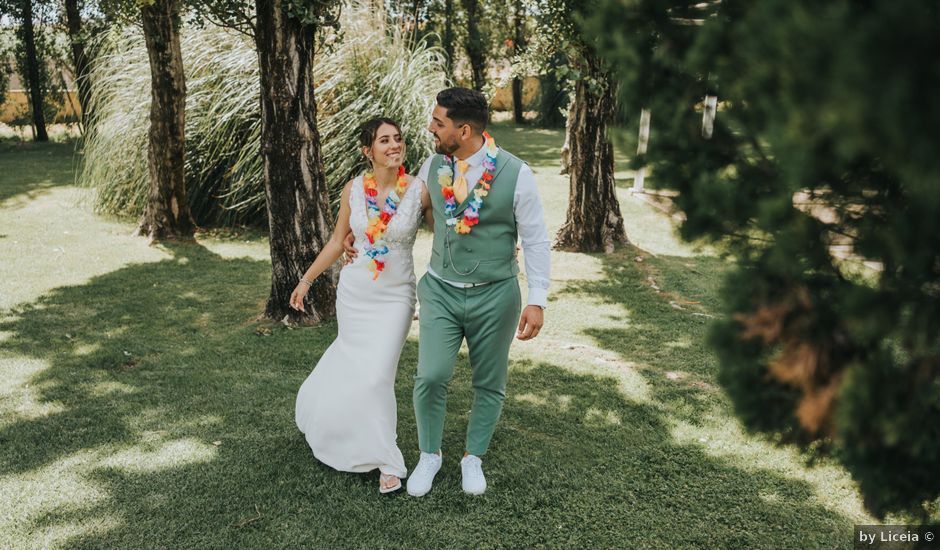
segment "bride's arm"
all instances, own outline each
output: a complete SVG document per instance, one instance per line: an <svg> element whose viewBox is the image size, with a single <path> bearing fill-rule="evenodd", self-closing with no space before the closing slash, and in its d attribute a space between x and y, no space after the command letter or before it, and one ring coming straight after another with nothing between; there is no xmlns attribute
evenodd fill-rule
<svg viewBox="0 0 940 550"><path fill-rule="evenodd" d="M353 182L349 181L342 192L339 212L333 233L304 275L303 279L312 282L334 263L343 254L343 241L350 231L350 216L351 212L349 202L350 189Z"/></svg>
<svg viewBox="0 0 940 550"><path fill-rule="evenodd" d="M312 283L341 256L344 250L343 241L350 232L350 217L349 194L353 181L349 181L343 190L336 224L332 235L300 280L292 294L289 304L295 309L303 311L303 300Z"/></svg>

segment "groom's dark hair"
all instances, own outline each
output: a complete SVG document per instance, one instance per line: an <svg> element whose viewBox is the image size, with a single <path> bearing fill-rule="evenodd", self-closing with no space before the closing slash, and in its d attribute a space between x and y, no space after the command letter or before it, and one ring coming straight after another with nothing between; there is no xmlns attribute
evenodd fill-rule
<svg viewBox="0 0 940 550"><path fill-rule="evenodd" d="M458 125L469 124L478 132L485 130L488 120L488 103L485 96L479 91L461 87L453 87L440 91L436 97L437 104L447 110L447 116Z"/></svg>

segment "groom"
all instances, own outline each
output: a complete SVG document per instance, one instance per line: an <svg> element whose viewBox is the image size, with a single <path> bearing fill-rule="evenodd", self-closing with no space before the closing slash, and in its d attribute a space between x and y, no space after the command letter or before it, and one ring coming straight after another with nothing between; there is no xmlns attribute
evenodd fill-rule
<svg viewBox="0 0 940 550"><path fill-rule="evenodd" d="M429 491L442 462L441 448L447 389L463 339L467 341L472 372L474 398L461 465L464 492L481 495L486 488L481 458L486 452L501 412L505 392L509 349L514 335L522 341L536 337L543 324L543 311L547 303L550 247L534 176L530 168L518 158L499 148L485 130L488 119L488 104L482 93L464 88L450 88L439 92L429 128L435 139L436 153L425 161L417 177L427 184L433 210L434 236L430 265L417 287L420 310L419 360L413 395L421 456L407 483L408 493L420 497ZM517 276L516 242L521 237L529 289L527 305L523 310Z"/></svg>
<svg viewBox="0 0 940 550"><path fill-rule="evenodd" d="M470 494L482 494L486 488L481 458L486 452L502 409L506 385L509 349L514 335L521 340L535 339L542 326L549 284L550 245L533 172L523 161L499 148L485 130L488 119L488 104L482 93L464 88L450 88L439 92L428 130L434 135L437 154L427 159L416 176L426 183L433 211L434 233L431 261L417 288L420 310L419 359L413 395L421 456L407 483L408 493L419 498L429 492L442 462L441 449L447 389L463 339L467 341L471 366L474 397L461 464L463 490ZM515 243L521 238L528 284L528 305L522 310ZM347 240L347 253L356 253Z"/></svg>

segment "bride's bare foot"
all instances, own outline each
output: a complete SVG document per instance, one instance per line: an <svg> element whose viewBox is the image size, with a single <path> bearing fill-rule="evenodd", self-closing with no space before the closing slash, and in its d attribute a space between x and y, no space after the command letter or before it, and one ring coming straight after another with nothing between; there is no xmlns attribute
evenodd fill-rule
<svg viewBox="0 0 940 550"><path fill-rule="evenodd" d="M395 475L381 473L379 480L379 492L383 494L395 491L402 487L401 480Z"/></svg>

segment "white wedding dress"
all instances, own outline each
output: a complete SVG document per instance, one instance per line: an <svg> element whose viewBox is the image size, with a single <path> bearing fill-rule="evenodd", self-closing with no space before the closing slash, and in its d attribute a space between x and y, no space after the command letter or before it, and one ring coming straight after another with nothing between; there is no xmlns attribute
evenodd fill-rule
<svg viewBox="0 0 940 550"><path fill-rule="evenodd" d="M416 179L408 186L386 231L385 238L389 247L384 270L375 281L367 266L371 260L362 251L368 219L362 177L358 176L350 189L350 223L359 253L356 260L341 270L336 301L338 335L298 391L295 412L296 423L317 459L336 470L350 472L366 472L379 468L381 472L404 478L407 473L402 454L396 443L397 407L394 386L400 353L412 322L416 302L414 269L412 251L421 214L421 181Z"/></svg>

